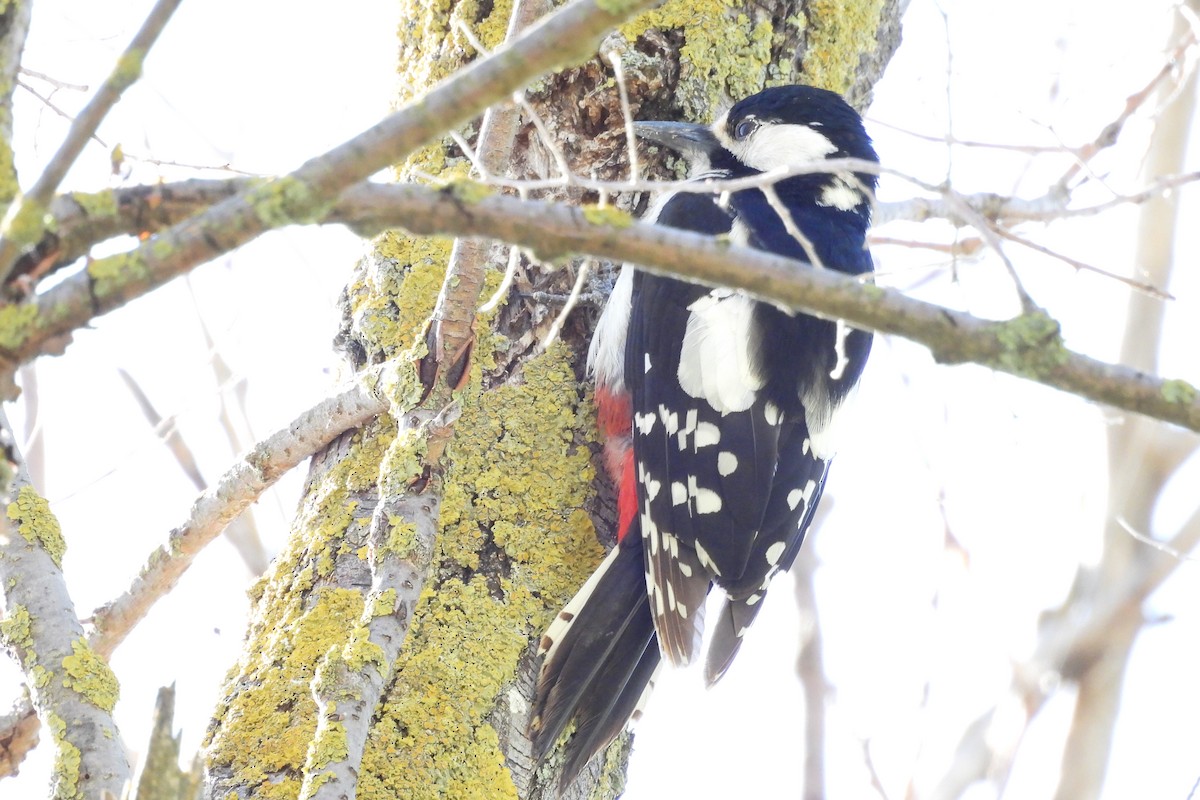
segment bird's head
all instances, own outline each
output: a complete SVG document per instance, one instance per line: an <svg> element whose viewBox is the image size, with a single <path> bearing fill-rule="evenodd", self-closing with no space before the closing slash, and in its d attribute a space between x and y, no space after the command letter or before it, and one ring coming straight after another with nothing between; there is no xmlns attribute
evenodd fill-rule
<svg viewBox="0 0 1200 800"><path fill-rule="evenodd" d="M790 85L767 89L738 102L710 126L670 122L635 122L636 134L674 149L691 163L693 174L713 169L725 171L732 177L802 166L836 158L855 158L872 161L878 160L859 114L836 93L804 85ZM856 173L857 184L873 191L878 180L874 174ZM818 176L802 179L809 184L832 185L833 177Z"/></svg>

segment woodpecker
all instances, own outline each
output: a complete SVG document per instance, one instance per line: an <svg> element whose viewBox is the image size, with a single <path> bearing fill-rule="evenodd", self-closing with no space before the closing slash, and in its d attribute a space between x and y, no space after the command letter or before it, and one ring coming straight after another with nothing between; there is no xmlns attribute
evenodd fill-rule
<svg viewBox="0 0 1200 800"><path fill-rule="evenodd" d="M536 758L543 760L570 722L576 725L565 747L564 786L639 713L661 659L677 666L690 664L700 650L706 596L715 584L726 596L707 649L706 678L711 686L727 671L774 575L792 565L821 496L847 405L869 356L871 334L753 299L742 292L659 277L625 264L597 326L589 352L607 468L618 489L618 544L542 636L540 651L544 655L529 728ZM797 175L774 183L721 194L676 192L660 200L646 216L657 224L694 231L856 276L874 268L865 242L876 175L829 171ZM675 150L691 163L691 180L728 180L845 157L878 161L859 115L836 93L797 84L768 89L737 103L710 126L647 121L634 126L639 136Z"/></svg>

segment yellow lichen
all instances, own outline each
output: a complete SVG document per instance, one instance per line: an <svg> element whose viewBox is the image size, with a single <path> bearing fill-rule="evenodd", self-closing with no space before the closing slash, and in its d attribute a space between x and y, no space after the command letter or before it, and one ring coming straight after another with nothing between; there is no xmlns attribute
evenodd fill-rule
<svg viewBox="0 0 1200 800"><path fill-rule="evenodd" d="M99 708L111 712L114 708L119 696L119 687L117 678L103 658L93 651L83 638L72 641L72 654L63 659L62 664L65 674L63 686L77 692Z"/></svg>
<svg viewBox="0 0 1200 800"><path fill-rule="evenodd" d="M38 319L38 307L32 303L11 303L0 306L0 347L9 350L14 350L20 347L28 338Z"/></svg>
<svg viewBox="0 0 1200 800"><path fill-rule="evenodd" d="M19 490L17 498L7 506L7 517L17 523L20 534L29 542L42 547L60 569L66 546L58 521L50 509L49 503L27 484Z"/></svg>
<svg viewBox="0 0 1200 800"><path fill-rule="evenodd" d="M485 393L471 387L463 398L463 414L457 424L443 500L439 546L442 557L475 569L488 530L510 564L508 576L491 583L480 573L467 580L450 579L423 596L399 662L397 678L371 734L359 788L361 798L500 798L516 796L486 717L507 680L511 679L531 632L540 630L603 556L589 518L581 509L590 491L593 474L587 449L573 446L575 434L590 416L579 395L566 348L556 346L541 358L526 365L523 380Z"/></svg>
<svg viewBox="0 0 1200 800"><path fill-rule="evenodd" d="M32 246L38 242L47 228L47 209L42 205L27 198L22 198L22 204L12 219L8 221L6 236L21 246Z"/></svg>
<svg viewBox="0 0 1200 800"><path fill-rule="evenodd" d="M119 92L134 83L141 77L145 55L144 50L130 49L119 58L112 75L112 80Z"/></svg>
<svg viewBox="0 0 1200 800"><path fill-rule="evenodd" d="M374 616L386 616L395 612L397 600L397 593L395 589L387 589L377 595L373 612Z"/></svg>
<svg viewBox="0 0 1200 800"><path fill-rule="evenodd" d="M137 250L94 260L88 264L87 271L93 283L93 294L98 298L102 298L122 288L143 282L149 278L150 272L145 260Z"/></svg>
<svg viewBox="0 0 1200 800"><path fill-rule="evenodd" d="M862 54L874 52L884 0L811 0L806 4L807 19L795 18L788 20L803 26L807 47L804 54L801 77L804 82L843 94L851 89Z"/></svg>
<svg viewBox="0 0 1200 800"><path fill-rule="evenodd" d="M1178 379L1164 381L1162 386L1161 393L1164 399L1171 403L1186 405L1190 405L1195 402L1197 395L1197 389L1193 386L1185 381Z"/></svg>
<svg viewBox="0 0 1200 800"><path fill-rule="evenodd" d="M613 206L600 206L591 205L582 207L581 211L586 221L591 225L606 226L616 228L626 228L634 223L633 217L628 212Z"/></svg>
<svg viewBox="0 0 1200 800"><path fill-rule="evenodd" d="M311 678L331 647L339 647L357 624L364 604L361 593L348 589L318 589L314 602L306 604L297 592L279 598L279 607L271 609L278 624L272 631L259 631L258 647L246 655L240 678L247 682L230 700L220 717L228 723L214 730L209 759L233 767L254 797L275 800L295 800L301 787L301 771L317 727L316 705L310 693Z"/></svg>
<svg viewBox="0 0 1200 800"><path fill-rule="evenodd" d="M69 196L83 211L86 216L91 219L108 219L116 216L119 210L114 190L109 189L94 193L74 192Z"/></svg>
<svg viewBox="0 0 1200 800"><path fill-rule="evenodd" d="M54 800L75 800L81 796L78 787L80 765L82 760L80 750L65 737L67 723L57 714L49 711L47 720L55 745L55 757L52 780L53 784L52 796Z"/></svg>
<svg viewBox="0 0 1200 800"><path fill-rule="evenodd" d="M698 120L710 120L728 100L739 100L761 89L768 75L773 28L768 18L753 20L745 13L734 9L731 0L669 0L662 7L637 17L619 30L631 42L650 29L680 30L685 42L680 52L680 75L676 96L687 118Z"/></svg>
<svg viewBox="0 0 1200 800"><path fill-rule="evenodd" d="M27 665L33 661L33 644L31 626L31 618L26 607L20 604L14 604L2 620L0 618L0 639L9 646L16 649L18 653L22 654L23 662Z"/></svg>
<svg viewBox="0 0 1200 800"><path fill-rule="evenodd" d="M325 215L329 202L317 202L309 187L297 178L290 176L283 176L257 186L248 193L247 200L260 222L267 228L276 228L296 223L315 222Z"/></svg>

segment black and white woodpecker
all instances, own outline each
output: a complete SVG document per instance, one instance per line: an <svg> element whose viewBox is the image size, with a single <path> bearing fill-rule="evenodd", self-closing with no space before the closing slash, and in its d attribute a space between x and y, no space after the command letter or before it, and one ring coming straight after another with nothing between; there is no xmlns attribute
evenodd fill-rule
<svg viewBox="0 0 1200 800"><path fill-rule="evenodd" d="M639 712L661 659L680 666L692 662L700 650L706 598L714 583L727 595L707 648L706 677L715 683L729 667L774 575L792 565L821 496L848 401L863 370L871 345L871 334L755 300L738 290L710 287L653 275L626 264L598 323L589 354L609 472L618 486L618 545L547 630L540 645L544 656L529 729L537 759L543 759L572 720L576 726L565 748L564 785ZM873 270L866 242L875 174L826 172L795 175L769 185L721 194L677 192L659 201L649 213L657 224L711 235L855 276ZM693 180L733 179L845 157L878 161L859 115L836 93L800 85L768 89L739 102L709 127L682 123L637 123L637 134L677 151L690 162Z"/></svg>

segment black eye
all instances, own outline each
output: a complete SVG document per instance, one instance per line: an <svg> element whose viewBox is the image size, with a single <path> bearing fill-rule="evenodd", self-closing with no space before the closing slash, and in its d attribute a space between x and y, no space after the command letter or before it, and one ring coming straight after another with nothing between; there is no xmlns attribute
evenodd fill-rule
<svg viewBox="0 0 1200 800"><path fill-rule="evenodd" d="M755 119L751 118L747 118L738 123L734 130L734 135L736 139L740 140L744 139L755 131L759 126L759 122Z"/></svg>

